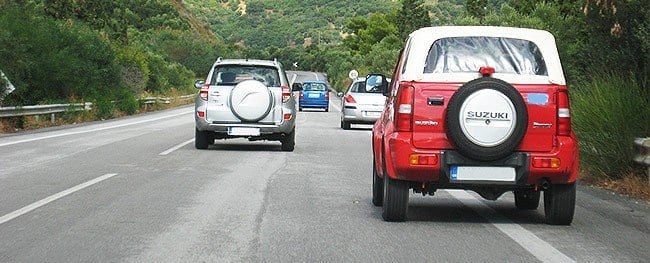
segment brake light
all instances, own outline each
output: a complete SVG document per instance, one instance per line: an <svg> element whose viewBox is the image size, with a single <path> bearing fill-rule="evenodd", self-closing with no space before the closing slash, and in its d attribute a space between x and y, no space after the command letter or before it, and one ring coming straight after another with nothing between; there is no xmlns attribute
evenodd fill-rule
<svg viewBox="0 0 650 263"><path fill-rule="evenodd" d="M329 100L330 94L329 96L329 92L326 91L324 96L326 100Z"/></svg>
<svg viewBox="0 0 650 263"><path fill-rule="evenodd" d="M205 112L203 111L197 111L197 117L202 119L205 118Z"/></svg>
<svg viewBox="0 0 650 263"><path fill-rule="evenodd" d="M484 77L489 77L496 72L494 67L484 66L479 68L479 73Z"/></svg>
<svg viewBox="0 0 650 263"><path fill-rule="evenodd" d="M290 113L286 113L284 114L283 115L283 120L287 121L292 119L292 115Z"/></svg>
<svg viewBox="0 0 650 263"><path fill-rule="evenodd" d="M356 103L356 102L352 95L351 94L347 94L349 95L345 96L345 102L348 103Z"/></svg>
<svg viewBox="0 0 650 263"><path fill-rule="evenodd" d="M205 101L209 100L208 99L208 93L210 85L211 84L204 84L200 90L199 93L200 98Z"/></svg>
<svg viewBox="0 0 650 263"><path fill-rule="evenodd" d="M284 103L288 102L291 97L291 91L288 86L283 86L281 87L282 91L282 102Z"/></svg>
<svg viewBox="0 0 650 263"><path fill-rule="evenodd" d="M410 85L404 86L400 86L397 96L397 106L395 109L395 119L394 119L396 131L412 131L412 127L414 94L414 87Z"/></svg>
<svg viewBox="0 0 650 263"><path fill-rule="evenodd" d="M551 157L534 157L532 162L533 166L533 167L540 168L559 168L560 166L560 160L559 158Z"/></svg>
<svg viewBox="0 0 650 263"><path fill-rule="evenodd" d="M557 135L569 136L571 133L571 121L570 110L569 99L567 91L560 91L557 95L558 106L557 113L558 120L557 131Z"/></svg>

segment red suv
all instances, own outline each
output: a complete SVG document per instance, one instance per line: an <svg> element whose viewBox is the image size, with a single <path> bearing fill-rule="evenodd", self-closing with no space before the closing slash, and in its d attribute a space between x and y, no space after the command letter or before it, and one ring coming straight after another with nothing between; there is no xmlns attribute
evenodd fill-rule
<svg viewBox="0 0 650 263"><path fill-rule="evenodd" d="M544 190L544 210L547 223L569 225L573 220L578 169L578 146L577 139L571 128L569 96L554 38L549 32L539 30L501 27L429 27L411 33L401 53L389 84L386 76L375 74L368 75L367 82L380 83L387 100L382 116L373 126L373 204L383 207L382 215L385 221L404 221L407 214L409 191L433 195L437 189L462 189L475 191L485 199L495 200L508 191L514 191L516 208L535 210L539 206L540 192Z"/></svg>

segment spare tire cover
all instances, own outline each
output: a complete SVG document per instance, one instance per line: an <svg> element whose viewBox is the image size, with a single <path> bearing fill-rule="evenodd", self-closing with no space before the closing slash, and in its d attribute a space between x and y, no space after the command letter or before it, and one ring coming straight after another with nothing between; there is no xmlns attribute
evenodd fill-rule
<svg viewBox="0 0 650 263"><path fill-rule="evenodd" d="M272 107L273 101L271 92L264 84L256 80L247 80L239 83L232 89L229 100L231 109L234 115L242 121L253 122L259 121L268 115Z"/></svg>
<svg viewBox="0 0 650 263"><path fill-rule="evenodd" d="M510 84L498 79L484 77L466 83L454 94L450 100L446 115L446 130L447 136L452 142L460 153L473 159L484 161L496 160L510 155L520 143L526 131L528 119L527 107L520 93Z"/></svg>

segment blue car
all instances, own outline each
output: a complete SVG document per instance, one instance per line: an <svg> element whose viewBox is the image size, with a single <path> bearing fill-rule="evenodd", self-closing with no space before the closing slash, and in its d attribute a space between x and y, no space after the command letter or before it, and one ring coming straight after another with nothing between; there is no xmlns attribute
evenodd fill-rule
<svg viewBox="0 0 650 263"><path fill-rule="evenodd" d="M322 108L327 112L329 109L329 90L325 82L319 81L307 81L302 83L302 90L300 91L299 102L299 110L301 111L305 108Z"/></svg>

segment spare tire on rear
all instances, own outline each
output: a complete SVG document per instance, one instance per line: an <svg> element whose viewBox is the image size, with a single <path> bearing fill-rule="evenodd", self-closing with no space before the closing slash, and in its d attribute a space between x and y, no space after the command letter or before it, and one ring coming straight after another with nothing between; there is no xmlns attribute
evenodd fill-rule
<svg viewBox="0 0 650 263"><path fill-rule="evenodd" d="M519 145L526 131L528 120L528 114L526 105L521 95L513 86L506 82L495 78L483 77L466 83L458 89L449 102L445 118L446 122L446 135L462 155L480 161L491 161L503 158L511 154Z"/></svg>
<svg viewBox="0 0 650 263"><path fill-rule="evenodd" d="M270 90L263 83L256 80L247 80L239 83L231 90L229 101L231 110L236 117L245 122L256 122L266 117L272 108L273 104L273 97Z"/></svg>

